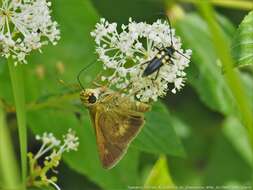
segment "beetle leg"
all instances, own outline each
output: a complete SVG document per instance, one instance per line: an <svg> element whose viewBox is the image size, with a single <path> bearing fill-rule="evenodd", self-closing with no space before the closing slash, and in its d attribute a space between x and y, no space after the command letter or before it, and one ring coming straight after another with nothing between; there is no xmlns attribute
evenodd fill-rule
<svg viewBox="0 0 253 190"><path fill-rule="evenodd" d="M141 63L141 66L149 63L151 61L146 61L148 62Z"/></svg>
<svg viewBox="0 0 253 190"><path fill-rule="evenodd" d="M155 46L155 49L159 51L161 51L161 49L159 49L159 48Z"/></svg>
<svg viewBox="0 0 253 190"><path fill-rule="evenodd" d="M190 61L190 58L189 58L177 50L176 51L176 52L185 58Z"/></svg>
<svg viewBox="0 0 253 190"><path fill-rule="evenodd" d="M155 78L151 78L151 80L153 84L154 85L155 85L154 82L158 77L159 76L160 68L159 68L156 73Z"/></svg>
<svg viewBox="0 0 253 190"><path fill-rule="evenodd" d="M157 72L154 80L156 80L158 77L160 71L160 67Z"/></svg>

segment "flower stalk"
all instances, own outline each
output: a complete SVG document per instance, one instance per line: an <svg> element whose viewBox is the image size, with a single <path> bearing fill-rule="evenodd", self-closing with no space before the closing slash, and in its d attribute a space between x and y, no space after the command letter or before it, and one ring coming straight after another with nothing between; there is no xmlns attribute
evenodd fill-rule
<svg viewBox="0 0 253 190"><path fill-rule="evenodd" d="M11 140L8 129L7 128L5 120L5 114L0 104L0 174L1 178L0 183L0 189L20 189L20 179L18 169L14 152Z"/></svg>
<svg viewBox="0 0 253 190"><path fill-rule="evenodd" d="M23 67L21 66L15 67L14 62L10 57L8 60L9 71L12 85L12 86L15 104L16 108L16 112L18 128L19 135L20 149L21 159L22 181L24 185L25 183L26 176L27 170L27 161L26 157L27 153L27 135L26 118L25 97L24 87L23 74Z"/></svg>

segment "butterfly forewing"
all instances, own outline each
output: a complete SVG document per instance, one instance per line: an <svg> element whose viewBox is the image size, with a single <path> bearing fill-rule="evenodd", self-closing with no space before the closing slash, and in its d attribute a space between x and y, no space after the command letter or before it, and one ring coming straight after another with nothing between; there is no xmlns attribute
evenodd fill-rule
<svg viewBox="0 0 253 190"><path fill-rule="evenodd" d="M104 168L110 168L114 166L122 157L126 151L129 143L131 142L138 133L142 127L144 123L144 116L143 112L149 111L149 106L146 104L134 101L132 101L127 97L123 97L119 94L115 92L101 99L94 107L90 107L90 111L94 126L96 134L98 148L100 159Z"/></svg>

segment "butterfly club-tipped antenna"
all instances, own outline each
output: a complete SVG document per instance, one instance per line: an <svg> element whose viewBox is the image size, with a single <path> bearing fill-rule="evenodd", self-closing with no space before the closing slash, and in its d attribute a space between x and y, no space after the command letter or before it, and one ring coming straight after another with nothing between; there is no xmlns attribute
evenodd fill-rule
<svg viewBox="0 0 253 190"><path fill-rule="evenodd" d="M77 80L80 86L83 90L85 89L80 79L81 74L95 63L97 62L95 61L93 61L90 63L82 69L80 70L77 76Z"/></svg>

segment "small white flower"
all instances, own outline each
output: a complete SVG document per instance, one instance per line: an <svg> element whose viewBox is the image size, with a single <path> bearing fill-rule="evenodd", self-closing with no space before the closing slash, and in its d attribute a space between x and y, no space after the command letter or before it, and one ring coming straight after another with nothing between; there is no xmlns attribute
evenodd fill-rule
<svg viewBox="0 0 253 190"><path fill-rule="evenodd" d="M43 45L48 44L48 41L55 45L60 38L60 32L58 29L58 24L54 21L52 19L50 15L51 11L50 10L51 3L44 0L2 0L2 5L0 9L0 46L1 50L0 55L8 58L10 56L16 60L15 64L20 63L27 63L26 56L33 50L40 49Z"/></svg>
<svg viewBox="0 0 253 190"><path fill-rule="evenodd" d="M57 139L56 138L52 133L48 133L44 132L42 136L36 135L36 140L41 140L43 144L47 145L49 144L53 144L51 145L57 146L59 145L61 141Z"/></svg>
<svg viewBox="0 0 253 190"><path fill-rule="evenodd" d="M52 133L48 133L44 132L42 136L38 135L36 135L36 139L42 141L42 145L37 153L33 156L33 154L32 153L28 153L29 162L30 170L31 173L29 174L28 179L32 182L38 187L47 186L50 184L54 186L57 190L60 190L60 188L56 183L57 179L56 176L48 176L49 171L52 171L53 173L57 173L56 166L57 168L60 163L61 159L64 152L68 152L71 150L77 150L77 149L79 145L78 138L75 134L75 132L70 129L69 129L67 134L63 136L63 142L61 145L61 141L56 138ZM38 159L41 159L42 156L44 156L44 160L43 165L39 165ZM36 170L33 168L41 168L40 170Z"/></svg>
<svg viewBox="0 0 253 190"><path fill-rule="evenodd" d="M56 154L59 155L61 155L64 151L68 152L71 150L75 150L76 152L79 145L79 138L76 136L74 131L71 130L73 129L69 129L67 134L63 136L63 142L61 145L61 141L56 138L53 134L54 133L48 133L44 132L42 136L36 135L36 140L40 140L42 141L42 145L40 149L35 156L35 159L37 159L46 153L52 150L53 150L53 153L46 158L49 159Z"/></svg>
<svg viewBox="0 0 253 190"><path fill-rule="evenodd" d="M65 149L68 153L71 150L75 150L76 152L79 145L79 141L78 143L79 138L77 136L76 138L75 132L72 131L72 129L69 129L67 134L64 137Z"/></svg>
<svg viewBox="0 0 253 190"><path fill-rule="evenodd" d="M96 50L100 60L103 64L105 70L113 71L111 75L102 76L101 80L107 80L110 86L120 89L129 87L128 93L143 102L155 101L166 94L168 90L168 83L174 83L174 88L170 90L175 93L183 87L186 74L184 71L189 65L191 54L191 50L184 51L181 47L181 43L180 38L175 36L175 30L169 27L169 24L165 21L158 20L152 24L148 24L144 22L137 23L130 18L128 25L121 25L122 32L117 31L117 24L115 23L110 24L109 22L102 18L98 24L97 22L95 29L91 34L95 39L97 45ZM176 51L173 55L173 63L161 65L159 73L155 72L147 77L142 77L144 70L147 66L149 61L157 55L159 49L163 49L166 47L170 47L172 44Z"/></svg>

